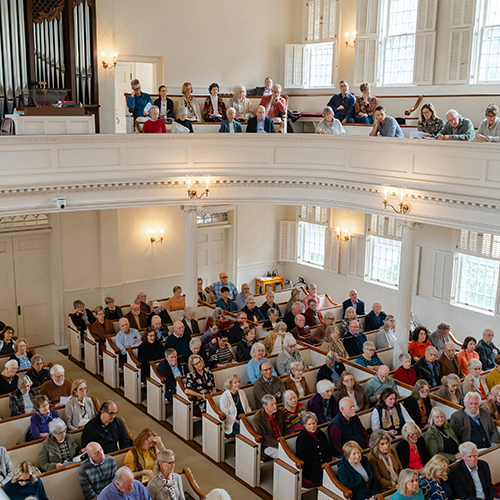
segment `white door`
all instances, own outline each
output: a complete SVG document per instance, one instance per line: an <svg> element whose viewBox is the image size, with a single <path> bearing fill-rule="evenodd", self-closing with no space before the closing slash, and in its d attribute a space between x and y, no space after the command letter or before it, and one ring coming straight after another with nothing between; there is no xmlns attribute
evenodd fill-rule
<svg viewBox="0 0 500 500"><path fill-rule="evenodd" d="M130 92L131 88L130 82L134 78L135 68L135 64L130 62L117 62L115 70L115 96L116 112L116 133L126 133L126 112L128 115L124 94Z"/></svg>
<svg viewBox="0 0 500 500"><path fill-rule="evenodd" d="M11 237L0 238L0 281L2 285L0 287L0 320L7 325L12 326L17 334L18 330L17 321L17 307L15 291L16 285L15 281L12 239Z"/></svg>
<svg viewBox="0 0 500 500"><path fill-rule="evenodd" d="M228 240L227 231L228 227L215 227L211 228L198 228L198 277L203 278L205 287L219 280L219 275L222 271L227 272L227 244Z"/></svg>

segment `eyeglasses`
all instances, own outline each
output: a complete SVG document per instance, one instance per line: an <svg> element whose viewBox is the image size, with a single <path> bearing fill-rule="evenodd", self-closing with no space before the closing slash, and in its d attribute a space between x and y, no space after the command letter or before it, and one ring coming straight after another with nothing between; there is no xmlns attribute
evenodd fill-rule
<svg viewBox="0 0 500 500"><path fill-rule="evenodd" d="M105 412L111 416L115 416L119 413L117 412L111 412L107 411Z"/></svg>
<svg viewBox="0 0 500 500"><path fill-rule="evenodd" d="M27 479L18 479L19 484L20 483L24 483L25 484L29 482L31 480Z"/></svg>
<svg viewBox="0 0 500 500"><path fill-rule="evenodd" d="M168 465L173 465L177 462L175 460L174 461L164 462Z"/></svg>

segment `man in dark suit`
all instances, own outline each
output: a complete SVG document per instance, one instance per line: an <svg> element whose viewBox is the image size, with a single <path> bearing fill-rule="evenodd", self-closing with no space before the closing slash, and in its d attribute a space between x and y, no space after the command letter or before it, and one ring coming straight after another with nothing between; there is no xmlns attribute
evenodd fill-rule
<svg viewBox="0 0 500 500"><path fill-rule="evenodd" d="M274 123L271 119L265 116L266 114L265 108L262 106L258 106L256 110L256 116L249 119L247 126L246 133L275 133Z"/></svg>
<svg viewBox="0 0 500 500"><path fill-rule="evenodd" d="M352 307L355 309L357 317L365 314L365 308L364 302L358 299L357 291L353 289L349 293L349 298L343 302L343 318L345 318L345 313L348 307Z"/></svg>
<svg viewBox="0 0 500 500"><path fill-rule="evenodd" d="M478 451L476 446L471 442L464 442L459 447L459 451L462 455L462 460L456 463L451 469L448 474L450 484L454 493L454 497L458 499L477 500L484 497L484 500L492 500L499 497L496 489L492 482L490 469L488 463L478 459ZM481 487L478 491L479 483Z"/></svg>
<svg viewBox="0 0 500 500"><path fill-rule="evenodd" d="M291 331L296 326L295 323L295 317L300 314L302 313L302 304L299 302L297 302L293 304L291 311L284 316L283 320L287 326L287 331Z"/></svg>
<svg viewBox="0 0 500 500"><path fill-rule="evenodd" d="M184 367L178 364L177 359L177 354L176 350L171 348L165 350L165 359L160 362L158 366L158 373L165 378L165 399L171 403L173 399L173 396L176 392L176 377L184 375Z"/></svg>
<svg viewBox="0 0 500 500"><path fill-rule="evenodd" d="M257 87L253 89L248 89L247 92L247 96L257 96L270 95L272 92L273 81L271 77L267 77L265 80L265 86L263 87Z"/></svg>
<svg viewBox="0 0 500 500"><path fill-rule="evenodd" d="M142 330L148 326L148 318L145 313L140 311L140 305L136 302L132 302L130 306L130 311L124 317L128 319L132 328L136 328L138 330Z"/></svg>

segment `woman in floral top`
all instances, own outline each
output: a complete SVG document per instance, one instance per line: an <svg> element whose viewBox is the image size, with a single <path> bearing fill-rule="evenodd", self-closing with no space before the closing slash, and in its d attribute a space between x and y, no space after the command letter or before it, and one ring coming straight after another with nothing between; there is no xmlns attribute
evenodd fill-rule
<svg viewBox="0 0 500 500"><path fill-rule="evenodd" d="M199 416L206 411L206 394L216 392L214 376L213 375L209 368L205 368L204 360L200 356L196 355L192 355L189 359L188 366L190 372L187 376L186 380L185 389L186 394L194 397L193 403L194 405L194 415Z"/></svg>
<svg viewBox="0 0 500 500"><path fill-rule="evenodd" d="M369 124L373 124L373 117L375 109L377 105L377 97L370 95L371 88L369 83L364 83L360 85L360 90L362 95L356 98L354 120L356 123Z"/></svg>
<svg viewBox="0 0 500 500"><path fill-rule="evenodd" d="M421 120L418 121L418 131L424 132L427 137L435 136L441 131L445 124L444 120L436 115L434 107L432 103L425 103L421 109Z"/></svg>

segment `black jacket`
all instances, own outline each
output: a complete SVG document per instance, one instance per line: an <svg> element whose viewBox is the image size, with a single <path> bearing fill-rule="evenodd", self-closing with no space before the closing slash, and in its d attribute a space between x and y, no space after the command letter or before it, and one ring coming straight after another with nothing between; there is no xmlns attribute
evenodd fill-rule
<svg viewBox="0 0 500 500"><path fill-rule="evenodd" d="M401 464L404 469L409 467L410 453L410 444L405 440L401 440L396 447L396 450L400 460ZM429 457L424 439L421 435L417 442L417 447L420 457L422 465L425 466L428 461L429 461Z"/></svg>
<svg viewBox="0 0 500 500"><path fill-rule="evenodd" d="M411 396L405 399L403 404L407 411L410 416L418 426L422 429L425 425L425 424L429 422L429 417L432 406L431 407L431 402L429 397L424 398L423 402L426 410L427 418L427 422L422 424L421 419L421 415L419 407L417 401L418 400Z"/></svg>
<svg viewBox="0 0 500 500"><path fill-rule="evenodd" d="M72 315L72 321L79 331L83 332L85 331L87 327L83 318L83 314L74 312ZM93 314L89 309L85 309L85 310L89 324L95 323L96 319Z"/></svg>
<svg viewBox="0 0 500 500"><path fill-rule="evenodd" d="M192 335L195 335L200 333L198 322L196 319L191 320L190 323L191 324L191 328L188 327L187 320L184 318L182 321L186 331Z"/></svg>
<svg viewBox="0 0 500 500"><path fill-rule="evenodd" d="M297 438L296 445L296 451L297 457L301 459L304 463L303 470L303 477L311 481L317 486L322 486L323 473L322 464L332 461L332 453L325 434L322 430L318 429L316 434L317 440L313 437L305 430L301 431Z"/></svg>
<svg viewBox="0 0 500 500"><path fill-rule="evenodd" d="M268 133L275 133L274 121L267 117L265 117L264 120L264 131ZM246 132L249 133L256 133L257 131L257 117L253 117L248 120L248 122Z"/></svg>
<svg viewBox="0 0 500 500"><path fill-rule="evenodd" d="M30 378L33 383L33 388L39 387L46 382L50 380L50 372L48 369L44 368L38 372L32 368L25 373Z"/></svg>
<svg viewBox="0 0 500 500"><path fill-rule="evenodd" d="M156 338L152 345L147 341L139 345L138 350L138 360L141 364L141 378L144 382L146 378L150 376L150 361L156 361L164 358L164 352L165 350L162 343Z"/></svg>
<svg viewBox="0 0 500 500"><path fill-rule="evenodd" d="M98 442L102 447L105 454L131 447L133 443L129 436L122 420L117 417L105 427L101 422L99 413L86 424L83 430L82 437L82 448L86 447L89 442Z"/></svg>
<svg viewBox="0 0 500 500"><path fill-rule="evenodd" d="M471 473L463 460L456 463L450 470L448 474L450 484L452 488L455 498L462 500L479 500L476 495L476 488ZM478 459L478 473L485 495L485 500L492 500L498 496L497 490L492 483L489 465L484 461Z"/></svg>
<svg viewBox="0 0 500 500"><path fill-rule="evenodd" d="M432 382L432 376L431 371L424 356L418 360L413 367L414 367L417 375L417 379L423 379L427 381L431 388L433 387ZM439 363L436 359L432 364L434 369L435 375L435 380L439 386L441 382L441 372Z"/></svg>
<svg viewBox="0 0 500 500"><path fill-rule="evenodd" d="M158 364L158 370L159 374L166 378L165 385L165 398L171 403L173 399L173 394L176 394L176 382L171 368L167 360L165 359ZM182 375L184 375L184 367L178 364L179 369Z"/></svg>

